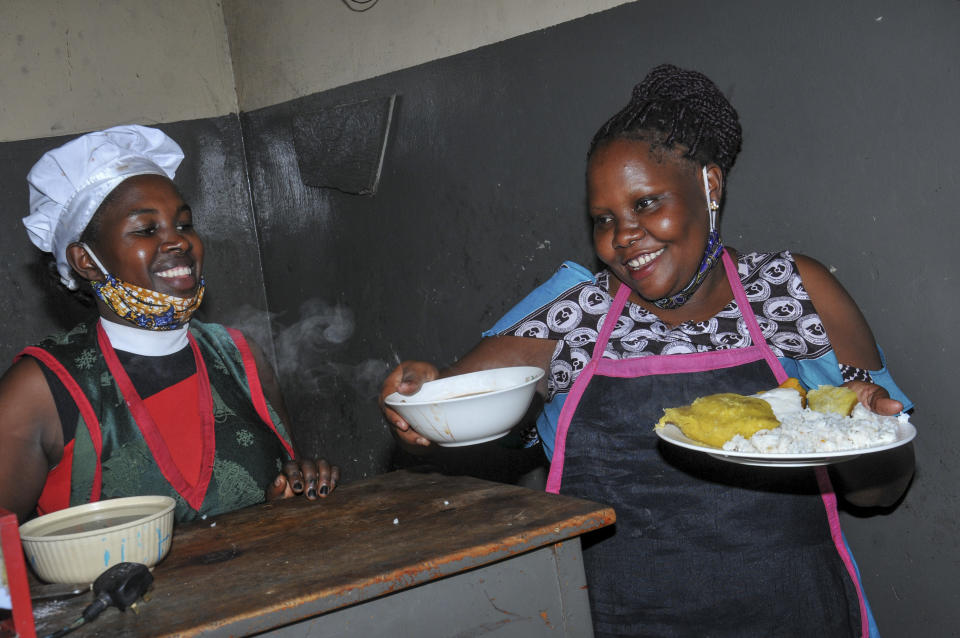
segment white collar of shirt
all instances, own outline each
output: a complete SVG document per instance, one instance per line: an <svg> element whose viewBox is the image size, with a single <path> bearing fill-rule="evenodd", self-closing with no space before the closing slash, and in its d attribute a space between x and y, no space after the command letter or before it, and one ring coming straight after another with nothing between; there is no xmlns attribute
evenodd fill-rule
<svg viewBox="0 0 960 638"><path fill-rule="evenodd" d="M189 345L188 337L189 323L178 329L162 331L148 330L104 320L100 317L100 324L108 337L113 349L143 356L163 356L176 353Z"/></svg>

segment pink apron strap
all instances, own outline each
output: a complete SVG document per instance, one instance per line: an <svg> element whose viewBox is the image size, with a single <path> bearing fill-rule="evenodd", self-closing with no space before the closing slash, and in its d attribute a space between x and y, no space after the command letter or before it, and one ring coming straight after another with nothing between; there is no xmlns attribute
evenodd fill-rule
<svg viewBox="0 0 960 638"><path fill-rule="evenodd" d="M815 468L816 477L827 516L832 540L856 588L858 598L861 622L861 636L865 638L869 637L869 620L866 608L865 597L861 583L849 552L843 538L837 507L837 500L827 470L824 466Z"/></svg>
<svg viewBox="0 0 960 638"><path fill-rule="evenodd" d="M727 278L735 299L749 331L752 344L759 347L779 383L786 381L788 376L779 360L770 348L766 346L766 341L764 336L741 283L736 265L725 248L722 254L722 258Z"/></svg>
<svg viewBox="0 0 960 638"><path fill-rule="evenodd" d="M558 493L561 486L566 437L574 412L590 380L593 376L601 359L610 335L614 329L631 291L630 287L622 283L604 319L590 360L578 376L565 401L559 417L555 438L555 446L546 485L546 492ZM610 321L611 316L614 320Z"/></svg>
<svg viewBox="0 0 960 638"><path fill-rule="evenodd" d="M597 360L592 358L578 376L568 395L560 412L555 438L555 443L545 490L551 493L559 493L562 481L563 468L565 455L565 446L567 434L574 412L585 390L597 367Z"/></svg>
<svg viewBox="0 0 960 638"><path fill-rule="evenodd" d="M621 283L619 288L606 314L602 319L603 324L600 329L592 354L592 359L598 360L602 359L602 356L610 337L618 322L621 313L632 291L626 284ZM612 317L614 321L608 321Z"/></svg>

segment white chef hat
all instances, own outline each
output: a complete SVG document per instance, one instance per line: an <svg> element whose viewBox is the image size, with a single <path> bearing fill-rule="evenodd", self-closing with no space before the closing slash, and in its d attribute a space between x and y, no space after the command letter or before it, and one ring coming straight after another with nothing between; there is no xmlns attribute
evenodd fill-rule
<svg viewBox="0 0 960 638"><path fill-rule="evenodd" d="M150 174L164 175L172 179L184 156L180 146L160 130L137 125L123 125L84 135L44 154L27 175L30 199L30 214L23 219L31 242L42 250L54 254L62 281L70 290L77 288L70 265L66 262L66 248L72 242L77 241L104 199L124 180L135 175Z"/></svg>

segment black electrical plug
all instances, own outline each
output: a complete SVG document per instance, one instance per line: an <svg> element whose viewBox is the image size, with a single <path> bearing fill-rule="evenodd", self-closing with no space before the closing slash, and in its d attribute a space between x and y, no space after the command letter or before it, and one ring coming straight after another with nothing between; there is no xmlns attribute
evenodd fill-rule
<svg viewBox="0 0 960 638"><path fill-rule="evenodd" d="M138 563L124 562L116 565L103 572L94 582L92 588L96 599L83 611L83 617L86 622L91 621L105 609L112 605L123 611L134 603L146 593L153 581L153 576L145 565Z"/></svg>
<svg viewBox="0 0 960 638"><path fill-rule="evenodd" d="M124 562L116 565L103 572L94 582L92 587L95 599L74 622L45 637L46 638L60 638L96 618L103 610L112 605L123 611L146 593L153 581L153 576L145 565L138 563Z"/></svg>

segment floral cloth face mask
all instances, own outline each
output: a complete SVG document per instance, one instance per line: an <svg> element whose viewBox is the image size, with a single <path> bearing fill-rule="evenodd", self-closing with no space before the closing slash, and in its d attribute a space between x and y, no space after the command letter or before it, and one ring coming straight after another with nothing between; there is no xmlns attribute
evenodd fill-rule
<svg viewBox="0 0 960 638"><path fill-rule="evenodd" d="M103 301L113 312L126 321L140 328L162 331L179 329L192 317L202 301L205 289L205 280L201 277L200 284L192 297L186 298L165 294L122 281L108 272L93 252L86 244L82 244L87 253L106 277L106 281L90 281L91 285L97 297Z"/></svg>

